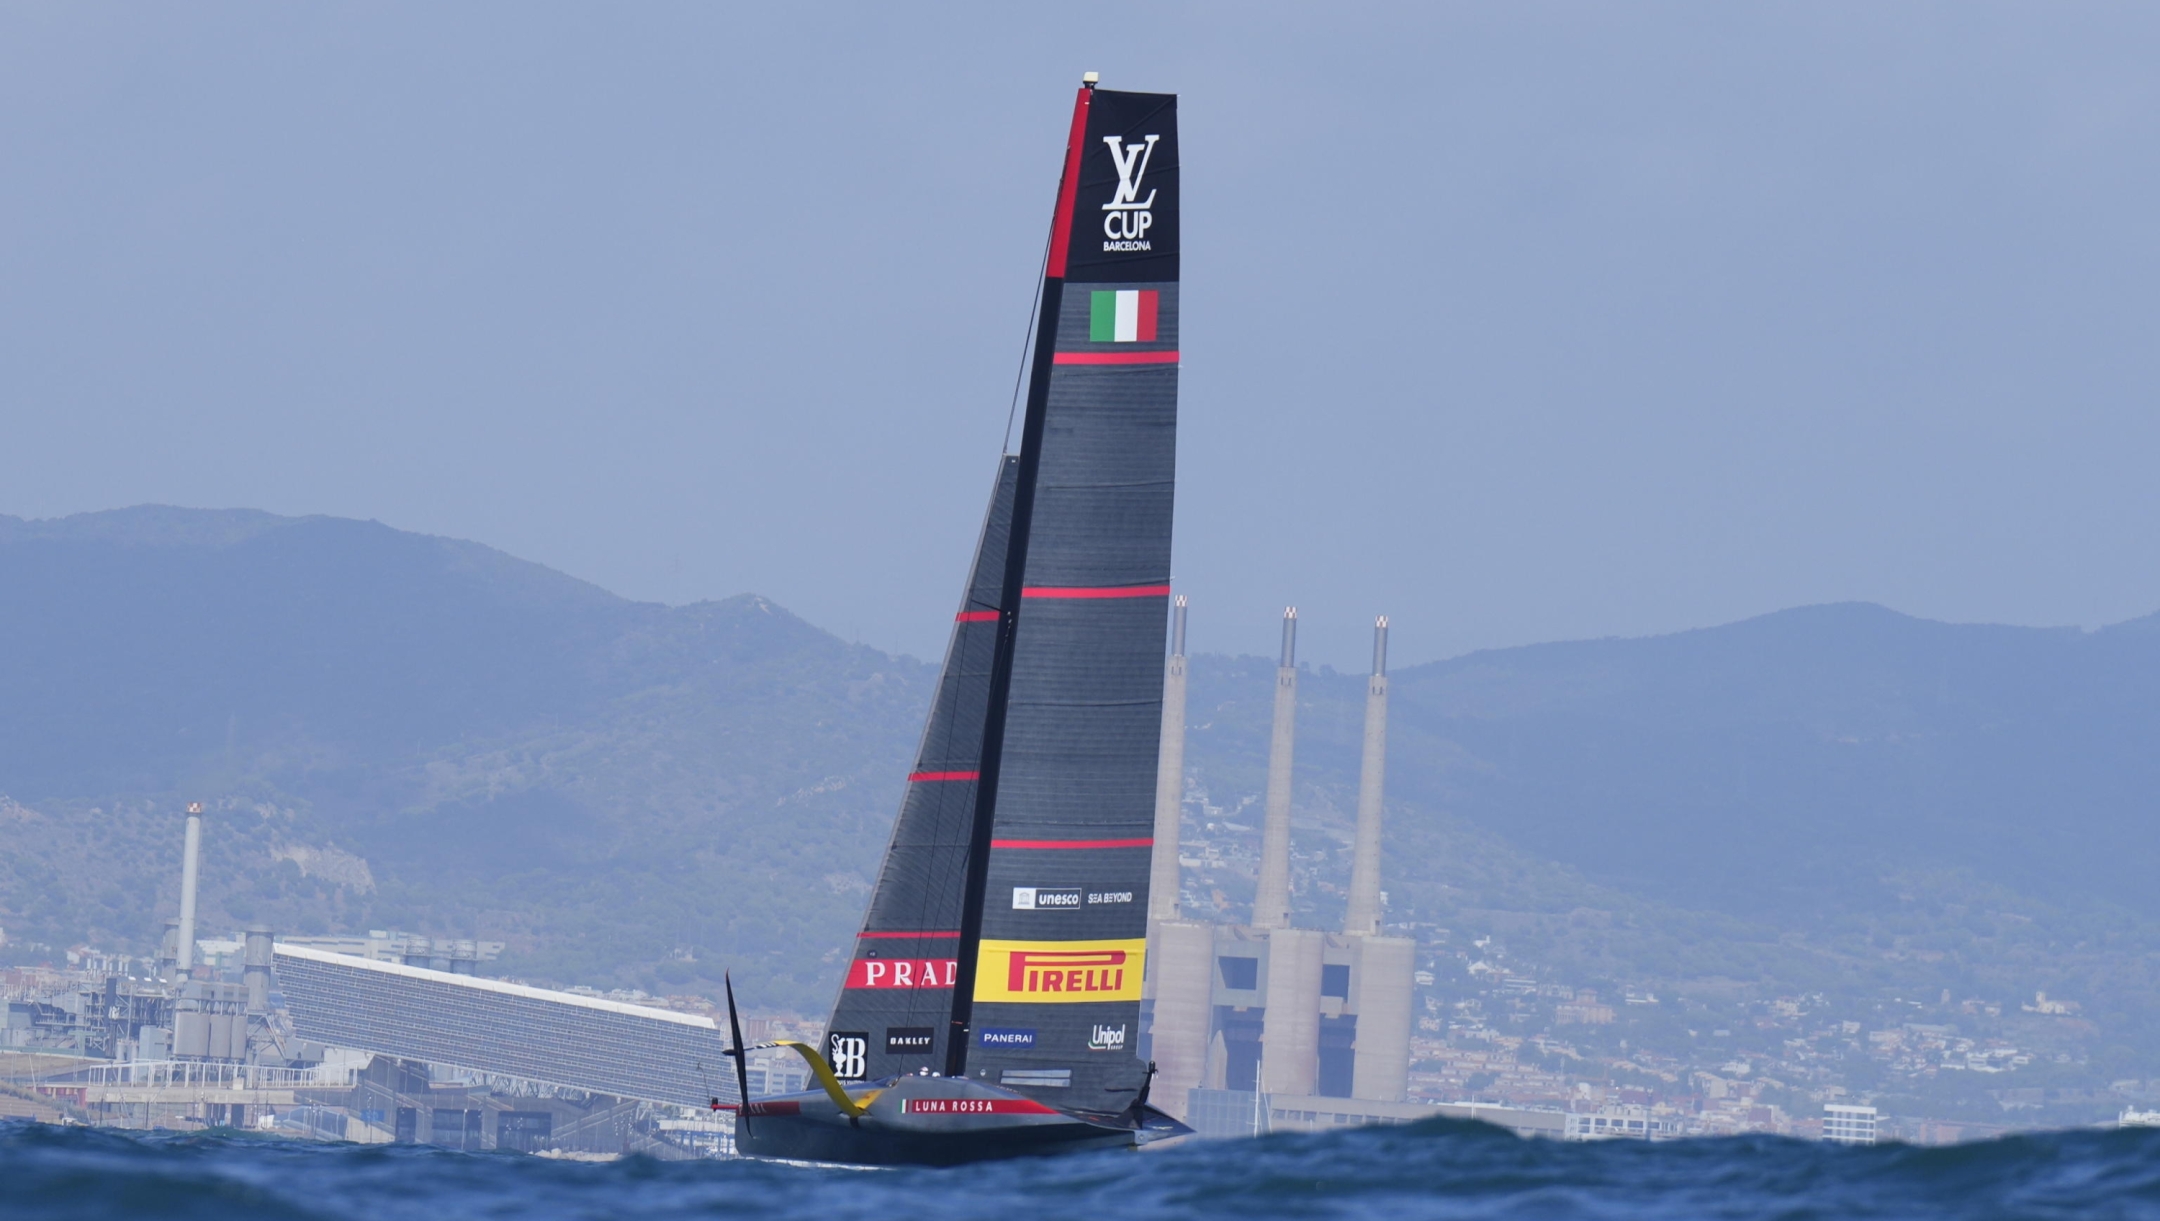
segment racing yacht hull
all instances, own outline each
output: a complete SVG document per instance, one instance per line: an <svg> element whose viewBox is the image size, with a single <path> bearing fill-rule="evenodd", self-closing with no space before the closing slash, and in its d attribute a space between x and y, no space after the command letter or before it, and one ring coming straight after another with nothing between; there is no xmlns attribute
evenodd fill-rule
<svg viewBox="0 0 2160 1221"><path fill-rule="evenodd" d="M821 1090L761 1099L744 1105L737 1118L737 1151L744 1155L772 1159L864 1165L952 1165L1009 1158L1132 1147L1188 1130L1157 1112L1145 1111L1141 1123L1126 1122L1126 1116L1089 1118L1071 1115L1009 1090L964 1079L907 1076L882 1085L846 1091L862 1113L851 1116Z"/></svg>

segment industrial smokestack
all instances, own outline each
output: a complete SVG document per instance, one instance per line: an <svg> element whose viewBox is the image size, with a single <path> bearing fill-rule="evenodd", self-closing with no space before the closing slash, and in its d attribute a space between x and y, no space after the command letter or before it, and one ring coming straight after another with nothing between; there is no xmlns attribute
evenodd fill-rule
<svg viewBox="0 0 2160 1221"><path fill-rule="evenodd" d="M1297 680L1295 657L1296 608L1290 607L1284 611L1281 659L1276 684L1261 855L1252 922L1253 927L1267 929L1289 927L1290 904L1289 883L1290 823Z"/></svg>
<svg viewBox="0 0 2160 1221"><path fill-rule="evenodd" d="M1179 919L1181 813L1186 715L1186 673L1185 640L1187 601L1181 594L1174 602L1171 653L1167 661L1160 732L1158 780L1155 806L1154 841L1150 887L1149 920L1153 922Z"/></svg>
<svg viewBox="0 0 2160 1221"><path fill-rule="evenodd" d="M1211 1024L1214 933L1212 926L1182 919L1179 899L1181 872L1179 867L1187 686L1186 643L1187 600L1181 595L1174 602L1170 656L1166 664L1148 924L1149 947L1142 1010L1150 1062L1159 1070L1154 1080L1155 1104L1174 1116L1183 1117L1191 1090L1201 1084L1205 1073Z"/></svg>
<svg viewBox="0 0 2160 1221"><path fill-rule="evenodd" d="M1359 799L1351 879L1345 922L1347 934L1371 936L1379 932L1381 918L1380 885L1381 839L1384 791L1387 701L1386 656L1388 621L1383 615L1375 623L1373 669L1369 678Z"/></svg>
<svg viewBox="0 0 2160 1221"><path fill-rule="evenodd" d="M177 932L176 962L178 973L184 977L191 971L194 959L198 868L202 806L199 801L188 805L185 827L179 925Z"/></svg>

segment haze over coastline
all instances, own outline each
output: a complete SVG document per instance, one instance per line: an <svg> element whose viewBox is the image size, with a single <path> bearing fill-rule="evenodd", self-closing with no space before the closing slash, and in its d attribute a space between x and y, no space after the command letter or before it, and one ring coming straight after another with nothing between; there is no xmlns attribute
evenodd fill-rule
<svg viewBox="0 0 2160 1221"><path fill-rule="evenodd" d="M933 657L1008 401L1056 163L1042 151L1078 71L1187 98L1191 242L1176 577L1207 613L1195 648L1265 654L1281 606L1302 607L1307 656L1352 668L1372 613L1392 613L1406 664L1485 647L1696 628L1798 605L1862 599L1941 620L2098 627L2160 606L2152 334L2160 317L2152 10L2130 7L1409 6L1352 10L1099 4L1081 21L993 6L835 10L644 6L629 14L548 5L307 9L19 7L0 15L0 146L16 186L0 197L1 512L40 518L150 501L340 515L491 543L635 598L682 604L755 589L849 639Z"/></svg>
<svg viewBox="0 0 2160 1221"><path fill-rule="evenodd" d="M180 804L204 799L203 927L261 921L297 933L395 927L507 941L502 971L551 983L712 994L724 968L762 1004L816 1014L831 998L920 733L934 667L843 640L757 594L675 608L631 601L487 546L348 520L142 507L57 520L0 519L0 777L0 921L8 957L37 961L82 942L141 953L174 899ZM1942 624L1848 603L1796 609L1704 631L1498 650L1393 669L1386 918L1425 943L1435 1021L1460 1046L1557 1019L1547 1051L1513 1060L1536 1086L1606 1058L1651 1075L1754 1059L1780 1089L1865 1088L1905 1115L2086 1123L2160 1079L2160 905L2147 881L2157 834L2147 814L2160 716L2160 615L2089 632ZM1187 911L1237 921L1251 904L1275 658L1194 651L1182 857ZM1364 677L1310 666L1301 686L1292 856L1294 917L1309 928L1340 921L1358 771ZM1793 1041L1846 1021L1895 1034L1906 1021L2029 1061L2012 1072L1915 1072L1838 1045L1796 1053ZM1606 998L1605 1024L1570 1023L1577 990ZM1536 996L1508 996L1498 971L1537 983ZM2040 991L2075 1009L2033 1014Z"/></svg>

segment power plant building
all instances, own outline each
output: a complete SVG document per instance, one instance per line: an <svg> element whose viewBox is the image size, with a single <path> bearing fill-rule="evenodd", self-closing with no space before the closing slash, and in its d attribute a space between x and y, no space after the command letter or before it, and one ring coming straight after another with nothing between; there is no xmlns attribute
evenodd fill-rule
<svg viewBox="0 0 2160 1221"><path fill-rule="evenodd" d="M1158 1065L1154 1101L1204 1131L1251 1132L1262 1109L1349 1115L1329 1099L1360 1099L1374 1113L1402 1109L1406 1097L1416 949L1412 939L1381 936L1380 868L1387 708L1386 619L1378 620L1368 692L1357 824L1345 925L1340 932L1296 928L1291 924L1290 821L1296 712L1295 609L1286 611L1275 694L1260 865L1252 923L1219 926L1184 919L1177 907L1176 862L1184 722L1184 608L1179 605L1165 690L1163 776L1158 788L1156 885L1151 906L1149 1053Z"/></svg>
<svg viewBox="0 0 2160 1221"><path fill-rule="evenodd" d="M201 940L194 936L204 809L191 803L184 826L179 915L168 920L152 972L139 977L127 956L84 955L83 967L0 1005L0 1049L25 1055L40 1095L53 1104L25 1103L31 1113L143 1128L190 1122L364 1142L426 1142L453 1148L697 1156L724 1152L731 1128L710 1106L737 1102L738 1085L724 1030L709 1016L475 977L478 966L504 949L500 943L379 931L364 936L279 939L265 926ZM784 1062L747 1065L752 1090L794 1083Z"/></svg>

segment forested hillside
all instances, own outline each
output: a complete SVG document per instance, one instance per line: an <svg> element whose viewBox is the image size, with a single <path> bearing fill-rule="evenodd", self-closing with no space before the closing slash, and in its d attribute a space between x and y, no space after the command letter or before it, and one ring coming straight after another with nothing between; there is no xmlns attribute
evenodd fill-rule
<svg viewBox="0 0 2160 1221"><path fill-rule="evenodd" d="M932 675L922 663L847 644L754 596L676 608L636 603L486 548L349 521L141 508L40 524L0 521L0 793L0 918L11 943L145 945L176 901L180 807L190 798L207 800L204 924L259 919L302 932L389 926L509 941L508 969L564 981L667 988L715 978L725 964L779 1003L821 1002L835 946L844 944L899 791Z"/></svg>
<svg viewBox="0 0 2160 1221"><path fill-rule="evenodd" d="M754 595L678 608L640 604L481 546L336 519L144 508L44 522L0 521L0 953L32 958L78 940L143 948L174 903L181 804L206 800L205 925L260 919L302 932L390 927L508 941L507 969L535 979L664 990L709 989L725 966L763 1003L818 1011L829 995L906 771L933 674L926 663L847 644ZM2082 998L2117 1039L2158 1048L2154 871L2160 632L2149 619L2098 632L1943 625L1858 605L1807 608L1695 633L1494 650L1395 674L1387 876L1392 920L1456 947L1489 934L1568 978L1626 983L2016 998L2039 987ZM1221 848L1228 866L1187 872L1188 900L1229 918L1242 915L1264 758L1273 662L1201 654L1193 678L1187 836ZM1303 679L1298 763L1299 901L1315 924L1335 918L1345 877L1364 678L1320 669ZM1195 607L1195 648L1223 609Z"/></svg>

